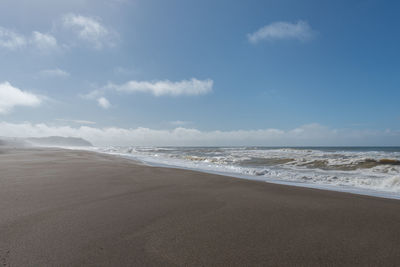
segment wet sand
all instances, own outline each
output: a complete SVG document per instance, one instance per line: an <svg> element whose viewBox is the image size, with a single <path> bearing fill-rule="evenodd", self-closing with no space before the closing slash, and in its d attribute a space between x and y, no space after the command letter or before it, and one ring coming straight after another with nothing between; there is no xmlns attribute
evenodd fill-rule
<svg viewBox="0 0 400 267"><path fill-rule="evenodd" d="M7 266L395 266L400 264L400 201L351 194L265 183L184 170L144 166L131 161L115 157L87 152L50 149L0 149L0 265Z"/></svg>

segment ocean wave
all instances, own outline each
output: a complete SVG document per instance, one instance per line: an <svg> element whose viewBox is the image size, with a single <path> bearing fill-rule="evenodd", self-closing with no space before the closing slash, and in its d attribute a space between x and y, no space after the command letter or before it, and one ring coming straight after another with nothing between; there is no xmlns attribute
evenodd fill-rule
<svg viewBox="0 0 400 267"><path fill-rule="evenodd" d="M400 193L400 149L385 150L385 148L373 150L358 148L354 149L342 148L338 149L332 148L315 149L311 148L271 148L249 147L218 147L214 148L184 147L108 147L96 149L102 152L123 155L149 163L223 173L234 175L241 175L267 181L276 180L306 184L327 185L335 187L348 187L358 189L363 189Z"/></svg>

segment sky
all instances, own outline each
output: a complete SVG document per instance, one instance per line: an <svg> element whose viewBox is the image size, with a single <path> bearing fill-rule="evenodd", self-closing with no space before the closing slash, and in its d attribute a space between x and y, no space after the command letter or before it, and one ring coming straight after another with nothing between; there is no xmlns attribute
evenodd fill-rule
<svg viewBox="0 0 400 267"><path fill-rule="evenodd" d="M64 0L2 0L0 6L0 136L26 137L55 135L81 137L99 145L254 145L266 146L400 145L400 65L399 2L371 0L338 1L310 0L249 0L243 1L213 0Z"/></svg>

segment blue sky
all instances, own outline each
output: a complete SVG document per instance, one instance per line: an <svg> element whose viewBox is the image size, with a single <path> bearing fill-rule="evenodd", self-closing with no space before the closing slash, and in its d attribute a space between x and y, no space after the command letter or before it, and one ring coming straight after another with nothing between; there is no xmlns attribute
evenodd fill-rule
<svg viewBox="0 0 400 267"><path fill-rule="evenodd" d="M97 144L181 145L400 145L399 70L400 21L396 12L400 7L397 1L215 1L88 0L53 1L47 0L4 0L0 5L0 136L30 136L59 135L82 136Z"/></svg>

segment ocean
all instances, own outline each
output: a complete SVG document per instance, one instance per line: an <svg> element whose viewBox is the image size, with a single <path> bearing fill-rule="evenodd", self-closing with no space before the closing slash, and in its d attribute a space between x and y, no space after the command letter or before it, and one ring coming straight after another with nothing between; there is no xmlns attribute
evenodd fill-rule
<svg viewBox="0 0 400 267"><path fill-rule="evenodd" d="M93 149L99 152L118 155L152 165L157 166L182 168L226 175L242 178L291 185L341 191L391 198L400 198L400 147L135 147L97 147Z"/></svg>

